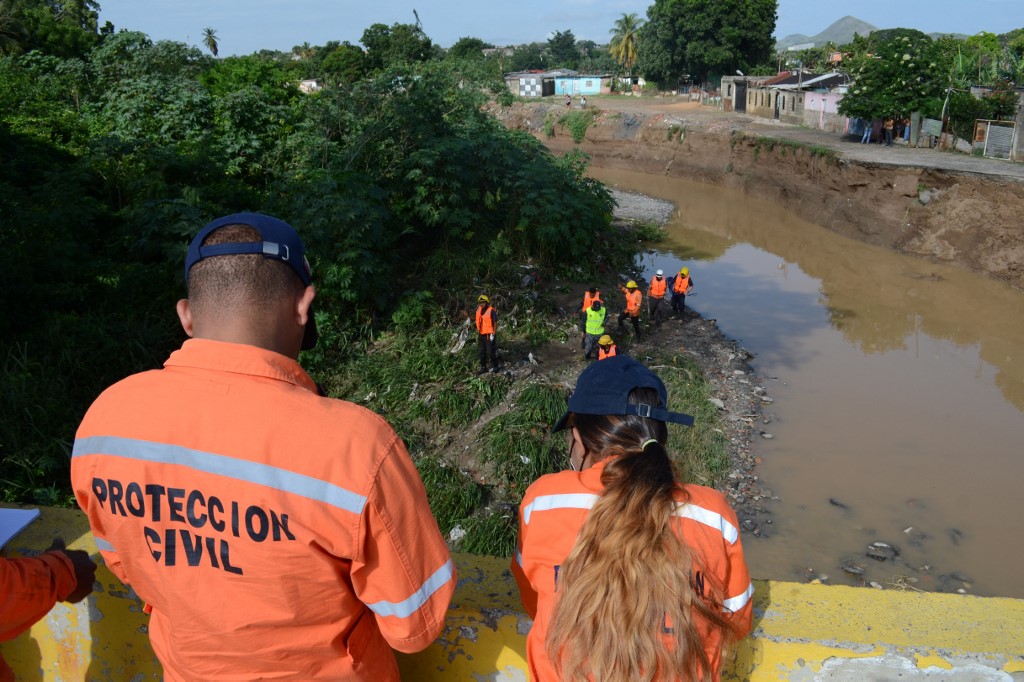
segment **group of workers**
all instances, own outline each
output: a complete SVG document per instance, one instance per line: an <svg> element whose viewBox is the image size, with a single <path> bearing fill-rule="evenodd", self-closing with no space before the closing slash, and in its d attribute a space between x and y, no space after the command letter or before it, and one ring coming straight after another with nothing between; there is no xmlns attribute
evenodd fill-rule
<svg viewBox="0 0 1024 682"><path fill-rule="evenodd" d="M353 403L327 397L298 363L299 352L317 343L311 307L316 293L302 241L291 225L266 215L242 212L215 220L199 231L188 248L185 266L187 297L177 303L177 316L188 338L159 369L130 376L104 391L88 410L75 436L70 481L107 568L145 602L150 641L168 680L286 679L399 680L394 650L415 653L440 636L456 583L456 569L427 501L426 490L401 439L383 418ZM541 477L527 489L520 509L517 547L511 568L532 621L526 650L532 679L716 679L724 647L750 631L752 589L734 512L720 492L676 479L666 448L669 423L693 425L693 417L669 410L665 384L638 360L614 354L585 368L554 430L567 434L569 469ZM84 598L93 575L80 555L60 551L36 564L1 562L0 624L15 612L38 617L58 599ZM494 362L495 311L482 296L477 314L481 363ZM604 308L595 288L587 311Z"/></svg>

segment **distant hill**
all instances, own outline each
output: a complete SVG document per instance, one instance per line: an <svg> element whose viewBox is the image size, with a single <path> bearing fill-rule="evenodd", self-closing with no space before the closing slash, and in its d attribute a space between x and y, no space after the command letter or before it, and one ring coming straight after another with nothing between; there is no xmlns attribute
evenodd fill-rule
<svg viewBox="0 0 1024 682"><path fill-rule="evenodd" d="M816 47L832 42L838 46L851 42L855 34L865 36L876 29L876 27L852 16L845 16L832 24L821 32L813 36L808 36L800 34L794 34L781 39L776 43L776 50L783 51L794 45L813 43Z"/></svg>

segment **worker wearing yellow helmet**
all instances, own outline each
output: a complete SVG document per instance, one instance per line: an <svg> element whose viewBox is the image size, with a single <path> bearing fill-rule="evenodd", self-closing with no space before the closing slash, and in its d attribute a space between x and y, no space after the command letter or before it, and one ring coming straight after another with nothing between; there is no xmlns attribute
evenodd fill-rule
<svg viewBox="0 0 1024 682"><path fill-rule="evenodd" d="M612 338L608 334L601 336L598 342L599 346L598 353L598 361L617 355L617 347Z"/></svg>
<svg viewBox="0 0 1024 682"><path fill-rule="evenodd" d="M677 318L682 318L685 310L685 302L686 294L692 291L694 284L693 280L690 276L688 267L683 266L680 270L673 283L671 305L673 312L673 316Z"/></svg>
<svg viewBox="0 0 1024 682"><path fill-rule="evenodd" d="M617 324L620 329L624 319L628 319L632 321L637 339L641 336L639 321L642 298L642 294L634 280L630 280L623 286L619 286L625 297L625 304L624 309L619 315Z"/></svg>
<svg viewBox="0 0 1024 682"><path fill-rule="evenodd" d="M481 368L479 374L487 373L488 354L491 362L491 372L498 373L498 362L495 337L496 329L496 310L491 306L489 297L482 294L477 298L478 306L476 313L476 326L478 333L478 348Z"/></svg>

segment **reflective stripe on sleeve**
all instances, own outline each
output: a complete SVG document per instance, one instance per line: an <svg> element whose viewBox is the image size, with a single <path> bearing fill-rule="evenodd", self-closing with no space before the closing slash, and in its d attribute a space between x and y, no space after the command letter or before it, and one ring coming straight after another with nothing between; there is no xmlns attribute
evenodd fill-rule
<svg viewBox="0 0 1024 682"><path fill-rule="evenodd" d="M94 536L95 543L98 549L102 551L115 552L116 550L114 546L106 540L97 536Z"/></svg>
<svg viewBox="0 0 1024 682"><path fill-rule="evenodd" d="M370 604L366 606L379 616L395 616L401 618L407 617L415 612L428 601L432 594L445 585L453 577L454 564L450 558L446 563L424 582L422 586L408 598L400 602L380 601Z"/></svg>
<svg viewBox="0 0 1024 682"><path fill-rule="evenodd" d="M751 582L743 593L737 596L724 600L723 605L723 609L734 613L744 608L754 594L754 586Z"/></svg>
<svg viewBox="0 0 1024 682"><path fill-rule="evenodd" d="M688 503L677 504L674 515L678 517L688 518L718 530L729 544L734 544L739 536L738 529L730 523L719 513Z"/></svg>
<svg viewBox="0 0 1024 682"><path fill-rule="evenodd" d="M544 495L536 498L523 509L523 519L525 524L529 524L531 515L535 511L544 511L569 508L580 509L591 509L598 498L598 495L585 493Z"/></svg>
<svg viewBox="0 0 1024 682"><path fill-rule="evenodd" d="M334 506L343 510L357 514L361 513L366 501L366 497L322 480L273 466L169 444L109 436L96 436L76 440L73 447L72 458L99 454L157 463L181 465L199 471L264 486L284 492L298 495Z"/></svg>
<svg viewBox="0 0 1024 682"><path fill-rule="evenodd" d="M521 551L517 548L516 552L515 553L515 560L517 564L521 567L523 567L523 557Z"/></svg>

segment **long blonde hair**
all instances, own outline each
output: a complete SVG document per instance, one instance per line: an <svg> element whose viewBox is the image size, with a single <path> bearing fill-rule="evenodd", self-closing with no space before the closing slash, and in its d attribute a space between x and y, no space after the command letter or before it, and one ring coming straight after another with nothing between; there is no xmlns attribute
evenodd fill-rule
<svg viewBox="0 0 1024 682"><path fill-rule="evenodd" d="M665 423L644 417L571 414L568 425L577 427L586 450L598 459L612 458L603 469L601 480L605 489L589 513L570 555L558 570L558 598L544 645L562 680L712 680L712 663L703 644L698 618L727 641L735 637L721 610L721 589L707 581L703 598L695 592L691 582L694 572L701 569L700 560L681 538L672 521L680 487L666 450L667 430ZM629 403L660 403L654 389L633 389Z"/></svg>

